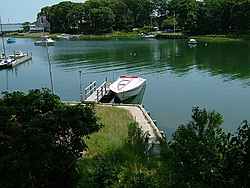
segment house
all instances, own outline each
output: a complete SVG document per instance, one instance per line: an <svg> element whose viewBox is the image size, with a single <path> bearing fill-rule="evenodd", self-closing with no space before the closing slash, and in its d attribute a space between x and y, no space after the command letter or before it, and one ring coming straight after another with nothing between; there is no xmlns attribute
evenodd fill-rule
<svg viewBox="0 0 250 188"><path fill-rule="evenodd" d="M50 23L46 20L46 16L40 16L36 19L38 20L34 22L29 25L30 29L30 33L33 33L50 31Z"/></svg>

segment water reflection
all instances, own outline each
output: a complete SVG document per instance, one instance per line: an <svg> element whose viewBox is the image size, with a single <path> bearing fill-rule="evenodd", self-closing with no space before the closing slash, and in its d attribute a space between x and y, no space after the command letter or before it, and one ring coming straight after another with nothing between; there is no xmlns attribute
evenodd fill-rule
<svg viewBox="0 0 250 188"><path fill-rule="evenodd" d="M190 48L194 48L197 47L197 44L188 44Z"/></svg>
<svg viewBox="0 0 250 188"><path fill-rule="evenodd" d="M190 119L190 113L193 106L198 106L212 110L216 110L225 117L226 131L232 127L233 132L242 120L249 119L250 65L249 41L225 41L227 42L213 40L205 41L200 40L197 46L192 48L187 44L187 40L172 40L158 39L154 40L132 39L118 39L117 41L110 39L105 40L81 40L57 41L56 46L49 47L53 70L53 75L56 94L64 101L79 101L79 70L82 70L82 77L83 87L88 86L89 83L95 81L103 83L104 78L111 80L121 75L138 75L147 78L147 89L142 98L133 103L140 103L143 98L143 103L147 109L151 111L154 119L157 119L159 128L169 135L177 128L179 124L186 124ZM14 50L21 50L25 52L32 52L33 56L32 63L25 63L17 67L17 69L5 70L0 70L1 90L20 91L26 92L31 89L39 88L50 85L47 55L45 48L33 46L36 39L25 39L17 38L16 44L11 45L7 45L7 54L11 54Z"/></svg>
<svg viewBox="0 0 250 188"><path fill-rule="evenodd" d="M113 102L116 103L131 104L142 104L143 97L146 89L146 85L144 85L140 92L135 96L133 96L123 101L120 101L120 99L116 97L115 97Z"/></svg>

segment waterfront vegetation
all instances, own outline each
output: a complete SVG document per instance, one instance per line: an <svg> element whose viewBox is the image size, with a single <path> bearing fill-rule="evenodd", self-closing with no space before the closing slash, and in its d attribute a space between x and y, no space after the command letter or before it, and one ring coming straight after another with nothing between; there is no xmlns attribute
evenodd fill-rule
<svg viewBox="0 0 250 188"><path fill-rule="evenodd" d="M234 32L236 31L242 33L250 29L248 21L250 16L249 8L250 4L248 0L208 0L204 1L188 0L176 0L162 1L156 0L152 1L146 0L113 0L109 1L103 0L98 1L94 0L89 0L82 3L75 3L68 1L64 1L54 5L43 7L38 15L45 15L51 26L52 33L59 32L94 34L108 33L112 31L123 31L128 32L135 28L144 33L158 29L162 30L177 29L196 34L209 34L219 32Z"/></svg>
<svg viewBox="0 0 250 188"><path fill-rule="evenodd" d="M250 125L245 119L235 134L225 134L220 127L224 119L219 113L196 107L192 108L192 120L185 125L180 125L174 133L172 140L161 139L162 151L161 157L157 158L151 154L145 157L145 135L128 111L116 107L102 106L91 104L86 106L82 105L71 106L61 103L58 96L50 93L47 89L40 90L32 90L27 94L20 92L6 93L0 103L0 119L0 155L1 172L0 183L1 187L69 187L87 188L92 187L102 188L107 187L125 188L178 187L236 187L243 188L248 187L250 180Z"/></svg>
<svg viewBox="0 0 250 188"><path fill-rule="evenodd" d="M249 147L250 127L248 122L244 121L235 134L225 134L220 127L223 121L223 117L218 113L214 111L207 111L198 107L194 107L192 111L192 121L184 125L180 125L173 135L173 140L163 139L161 141L163 151L161 158L157 158L151 154L148 161L145 157L145 146L143 133L135 123L130 123L128 127L128 132L125 132L127 123L134 120L130 116L125 110L112 107L95 106L96 115L101 117L100 121L107 126L106 130L103 129L99 132L94 134L88 143L90 154L87 153L85 158L79 159L78 164L83 174L80 181L79 188L92 187L129 187L133 188L152 187L161 187L165 188L174 187L239 187L243 188L248 186L250 180L249 165ZM119 122L109 117L111 115L119 118ZM121 128L124 131L121 136ZM134 142L128 142L133 138ZM116 124L119 124L119 130ZM111 132L110 136L106 137ZM116 135L119 135L119 139ZM97 145L101 147L95 147Z"/></svg>
<svg viewBox="0 0 250 188"><path fill-rule="evenodd" d="M226 35L232 37L249 37L250 3L248 0L208 0L204 1L190 0L171 0L167 1L155 0L151 1L147 0L112 0L108 1L104 0L88 0L82 3L77 3L69 1L63 1L57 4L41 8L41 11L37 13L37 17L41 16L46 16L46 19L50 22L51 28L50 33L57 33L81 34L88 35L101 35L115 32L113 31L132 32L134 28L139 33L144 33L153 32L158 30L167 32L175 30L180 31L194 35ZM29 23L27 22L22 24L25 31L29 30Z"/></svg>
<svg viewBox="0 0 250 188"><path fill-rule="evenodd" d="M132 117L129 111L117 107L101 106L96 105L95 108L96 115L100 118L100 122L106 125L101 131L90 136L90 140L86 140L86 144L89 146L89 150L86 152L85 157L78 160L79 167L82 171L82 176L80 182L79 188L96 187L127 187L131 188L140 187L166 187L171 186L171 174L169 168L168 163L164 162L164 159L155 158L151 153L148 159L145 155L145 151L146 145L144 141L144 134Z"/></svg>

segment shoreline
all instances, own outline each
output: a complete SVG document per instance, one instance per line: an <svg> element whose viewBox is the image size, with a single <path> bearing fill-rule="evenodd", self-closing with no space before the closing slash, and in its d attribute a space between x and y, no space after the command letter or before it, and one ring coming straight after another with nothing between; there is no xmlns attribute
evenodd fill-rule
<svg viewBox="0 0 250 188"><path fill-rule="evenodd" d="M142 38L140 37L144 35L142 34L137 33L133 32L125 33L117 32L113 32L115 33L110 33L99 35L88 35L80 34L72 35L73 37L73 39L77 39L81 40L81 39L110 38ZM231 39L238 40L248 40L250 39L250 35L246 35L242 34L243 35L234 34L236 35L232 34L228 33L229 34L219 34L199 35L189 35L189 38L202 39L224 40L226 39L233 40ZM50 34L49 32L45 32L43 33L19 33L16 35L7 35L3 37L24 38L39 38L43 35L47 35L53 39L57 39L57 36L62 34L60 33L56 33ZM181 32L173 33L165 33L153 32L154 34L169 35L187 35L184 33L179 33Z"/></svg>

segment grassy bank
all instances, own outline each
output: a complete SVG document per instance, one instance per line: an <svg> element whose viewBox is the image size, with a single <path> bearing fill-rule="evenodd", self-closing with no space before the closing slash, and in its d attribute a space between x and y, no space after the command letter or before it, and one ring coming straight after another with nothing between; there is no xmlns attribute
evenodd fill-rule
<svg viewBox="0 0 250 188"><path fill-rule="evenodd" d="M86 142L89 147L88 151L87 156L93 156L98 154L103 153L113 152L124 146L126 144L126 140L128 129L127 125L132 122L134 121L132 116L129 111L119 108L115 107L101 106L95 106L95 111L96 115L100 118L99 122L105 125L100 132L96 133L91 136L91 139L87 139Z"/></svg>
<svg viewBox="0 0 250 188"><path fill-rule="evenodd" d="M192 36L192 38L206 39L215 41L216 40L225 40L223 41L230 40L249 40L250 38L250 33L246 32L245 33L233 32L230 32L226 33L217 33L206 35L200 35ZM115 38L113 39L122 38L141 38L142 35L136 32L129 32L113 31L115 32L99 35L77 35L73 38L76 39L89 39L108 38ZM53 39L57 39L57 35L59 35L62 33L56 33L50 34L47 32L45 33L20 33L17 35L10 36L6 36L6 37L25 38L38 38L42 35L48 35ZM188 35L188 33L177 32L175 33L161 33L159 34L168 35ZM158 34L158 31L153 33Z"/></svg>
<svg viewBox="0 0 250 188"><path fill-rule="evenodd" d="M144 144L143 134L138 126L134 121L132 116L129 111L117 107L95 106L95 111L97 116L100 117L100 122L106 126L101 131L90 136L90 139L85 139L89 149L83 158L79 159L78 163L82 173L81 182L78 188L93 187L145 187L157 187L166 180L170 180L170 173L168 169L167 163L160 159L155 158L151 155L149 162L146 158L144 153L146 145ZM171 181L167 182L171 184Z"/></svg>

